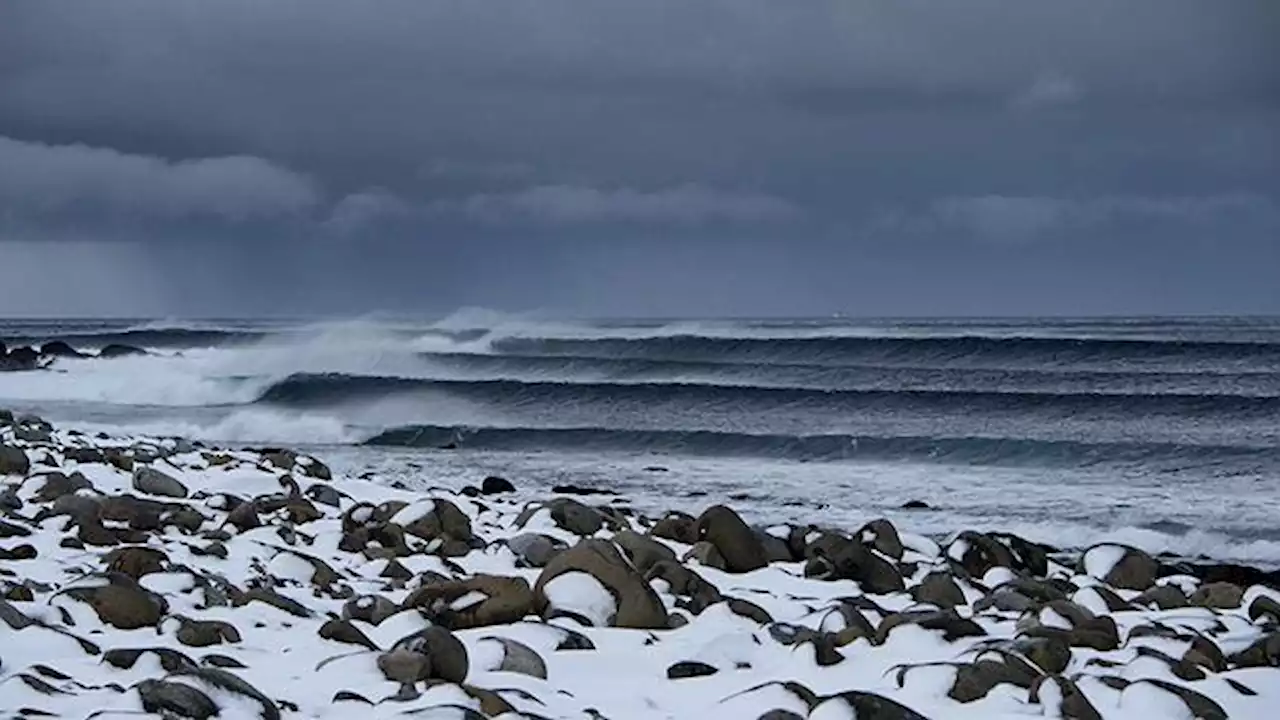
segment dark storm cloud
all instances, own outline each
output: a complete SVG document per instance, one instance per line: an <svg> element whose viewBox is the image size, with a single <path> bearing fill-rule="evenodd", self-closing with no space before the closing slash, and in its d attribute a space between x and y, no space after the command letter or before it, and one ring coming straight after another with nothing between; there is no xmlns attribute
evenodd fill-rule
<svg viewBox="0 0 1280 720"><path fill-rule="evenodd" d="M229 293L227 279L181 286L204 305L317 305L296 288L328 278L326 304L486 302L464 279L482 275L506 304L612 305L657 311L715 294L717 306L806 307L890 298L907 312L930 305L902 298L900 288L916 284L919 258L936 258L954 272L987 262L983 248L999 247L1001 268L1031 278L1035 267L1137 269L1154 246L1198 248L1211 235L1224 255L1271 257L1280 181L1280 17L1270 0L1135 0L1119 3L1054 0L808 0L621 0L569 1L384 0L375 4L314 0L118 0L109 2L0 2L0 237L11 240L121 238L136 242L218 240L199 262L251 290ZM253 278L245 253L289 255L288 243L307 243L307 258L292 263L298 282L282 282L279 267ZM972 288L928 278L933 305L946 309ZM659 298L636 302L657 275L673 285ZM972 254L949 255L960 240L974 240ZM520 272L498 270L494 260L519 261ZM168 249L153 262L178 262Z"/></svg>

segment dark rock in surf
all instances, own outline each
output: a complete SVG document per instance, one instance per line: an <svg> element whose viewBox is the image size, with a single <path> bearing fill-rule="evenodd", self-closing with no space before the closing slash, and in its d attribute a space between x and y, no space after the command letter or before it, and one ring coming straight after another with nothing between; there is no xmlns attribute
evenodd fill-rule
<svg viewBox="0 0 1280 720"><path fill-rule="evenodd" d="M508 480L504 478L495 476L488 476L483 479L480 488L480 493L486 495L502 493L514 492L516 487Z"/></svg>
<svg viewBox="0 0 1280 720"><path fill-rule="evenodd" d="M0 358L0 370L11 371L33 370L39 368L39 353L30 347L20 346L10 351Z"/></svg>
<svg viewBox="0 0 1280 720"><path fill-rule="evenodd" d="M926 502L919 500L911 500L904 503L899 507L904 510L929 510L933 508Z"/></svg>
<svg viewBox="0 0 1280 720"><path fill-rule="evenodd" d="M150 354L145 350L135 346L120 344L108 344L99 350L98 357L107 359L114 358L145 355Z"/></svg>
<svg viewBox="0 0 1280 720"><path fill-rule="evenodd" d="M606 489L594 488L569 484L552 486L552 493L583 496L600 495L617 495L618 493Z"/></svg>
<svg viewBox="0 0 1280 720"><path fill-rule="evenodd" d="M48 357L57 357L80 358L87 357L87 355L77 350L64 341L52 341L41 346L39 354Z"/></svg>

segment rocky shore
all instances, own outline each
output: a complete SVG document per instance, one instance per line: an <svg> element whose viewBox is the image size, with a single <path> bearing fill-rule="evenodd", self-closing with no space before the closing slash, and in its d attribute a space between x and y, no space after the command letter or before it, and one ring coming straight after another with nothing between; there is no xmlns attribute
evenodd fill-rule
<svg viewBox="0 0 1280 720"><path fill-rule="evenodd" d="M1280 594L1276 575L1238 566L1165 563L1134 548L1106 544L1067 554L1009 535L969 533L938 539L902 533L883 519L859 528L753 527L712 497L700 516L641 517L619 503L588 495L535 498L502 478L478 478L475 487L417 492L333 475L322 460L282 448L220 449L178 439L92 437L0 412L0 717L340 718L410 715L422 718L686 718L920 720L1027 718L1272 718L1280 700Z"/></svg>

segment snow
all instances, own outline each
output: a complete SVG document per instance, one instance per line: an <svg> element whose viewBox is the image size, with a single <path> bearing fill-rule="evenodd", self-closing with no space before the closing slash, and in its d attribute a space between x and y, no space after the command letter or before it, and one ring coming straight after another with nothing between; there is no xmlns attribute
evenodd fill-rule
<svg viewBox="0 0 1280 720"><path fill-rule="evenodd" d="M1127 551L1123 546L1111 544L1100 544L1088 549L1083 556L1083 566L1086 574L1097 579L1105 579L1110 573L1124 558Z"/></svg>
<svg viewBox="0 0 1280 720"><path fill-rule="evenodd" d="M230 450L231 463L210 465L199 451L173 455L163 467L193 491L189 503L208 518L196 535L172 529L147 534L144 545L166 553L165 569L142 577L139 585L163 596L170 608L162 622L129 631L103 625L92 608L62 590L104 587L102 556L111 548L62 546L66 517L45 519L28 537L0 539L0 549L32 544L37 558L3 562L0 590L23 578L37 588L35 602L13 600L7 605L39 623L17 630L0 620L0 710L41 709L68 717L137 717L142 707L136 683L159 678L200 689L219 705L221 718L260 718L261 701L164 668L155 653L144 653L130 669L118 668L83 650L75 638L90 640L102 650L164 647L199 661L215 653L247 666L226 669L276 703L287 703L284 718L392 717L411 712L421 718L464 717L455 706L479 708L480 702L457 684L417 685L415 699L385 700L400 689L378 671L378 651L319 637L320 626L342 614L345 604L368 611L376 595L401 604L430 571L455 579L486 572L536 583L541 570L515 567L513 554L497 542L529 532L545 533L572 545L578 540L540 511L522 528L515 523L528 496L485 497L482 504L443 489L415 493L336 473L331 484L346 494L337 508L316 504L325 517L293 528L293 542L279 532L288 524L281 513L263 514L263 527L225 538L226 559L197 554L225 517L225 493L244 498L281 493L279 470L265 466L254 452ZM861 639L833 649L840 663L820 666L812 643L782 644L765 627L717 602L699 613L680 611L689 624L665 631L607 627L619 604L605 584L586 572L570 571L544 584L549 606L583 617L594 625L586 628L567 616L546 620L531 614L519 622L454 631L468 653L467 685L496 692L520 713L556 718L752 718L772 709L786 709L810 720L854 719L850 702L832 695L855 690L880 694L934 720L1004 720L1060 716L1061 694L1054 682L1043 683L1038 706L1023 689L1003 684L975 703L959 703L946 695L957 675L951 663L971 661L987 642L1015 637L1018 613L959 611L974 617L990 635L946 641L940 632L909 623L898 626L881 642ZM1210 637L1228 655L1248 647L1268 630L1248 617L1248 604L1260 597L1280 598L1280 591L1247 587L1242 608L1109 611L1098 592L1065 568L1054 571L1080 588L1069 596L1088 611L1115 618L1123 645L1113 652L1074 647L1068 672L1105 720L1192 717L1180 698L1144 680L1155 679L1194 689L1223 706L1233 720L1271 719L1280 700L1280 669L1234 668L1195 682L1180 681L1159 658L1137 656L1141 646L1181 658L1190 641L1130 634L1139 626L1157 624ZM698 566L696 572L726 596L749 600L783 623L834 634L847 627L837 603L866 601L862 613L875 628L888 614L919 607L908 594L871 595L854 582L804 578L803 563L793 561L738 575ZM381 578L386 559L342 550L342 513L363 502L376 505L393 499L410 503L397 517L408 523L444 500L457 504L489 546L462 557L442 558L419 552L396 560L416 576L405 583ZM313 615L301 618L262 602L210 604L201 588L216 576L239 588L262 587L301 604ZM416 609L402 609L375 625L355 618L349 623L383 650L432 622ZM964 540L943 549L927 537L901 533L912 562L920 562L908 585L963 555ZM239 642L192 648L176 639L182 619L230 622L243 637ZM500 670L505 649L495 638L507 638L529 646L547 664L547 680ZM102 494L130 492L131 476L107 464L77 466ZM1083 570L1096 582L1103 579L1125 552L1120 545L1101 545L1086 553ZM668 679L667 668L685 660L706 663L718 671L705 677ZM40 678L63 692L46 696L18 676L37 675L42 664L72 679ZM0 484L21 485L22 518L36 514L30 497L43 482L8 476ZM1044 608L1031 617L1050 627L1070 628L1063 614ZM588 637L595 650L558 650L570 631ZM318 562L333 568L338 577L329 590L313 584ZM1013 570L994 567L980 579L989 588L1014 578ZM652 586L668 609L677 605L668 583L655 581ZM456 611L489 598L472 591L450 603ZM796 682L819 697L812 708L783 682ZM1119 692L1096 679L1107 674L1134 682ZM50 468L63 466L57 446L73 439L57 430ZM332 701L338 691L354 692L376 704ZM95 443L128 448L137 438L94 439ZM958 580L970 604L984 591ZM1199 583L1190 576L1167 579L1190 591ZM372 521L372 511L358 508L351 517L359 523ZM1258 693L1242 695L1223 679L1228 677ZM688 547L659 539L681 555ZM0 427L0 441L13 443L12 434ZM640 518L631 518L633 529L645 532ZM304 489L315 481L297 476Z"/></svg>

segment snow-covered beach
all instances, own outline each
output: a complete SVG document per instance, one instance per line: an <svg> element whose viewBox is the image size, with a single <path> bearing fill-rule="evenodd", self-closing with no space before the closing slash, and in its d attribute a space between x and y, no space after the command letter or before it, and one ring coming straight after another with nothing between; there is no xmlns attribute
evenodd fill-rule
<svg viewBox="0 0 1280 720"><path fill-rule="evenodd" d="M751 526L711 498L701 515L644 516L615 495L533 494L498 479L475 477L472 486L413 491L332 473L321 459L279 448L223 449L173 438L93 436L0 414L0 707L8 717L120 717L148 712L170 717L310 717L703 718L1270 718L1280 697L1280 594L1273 575L1239 566L1168 565L1134 548L1101 544L1076 557L1005 534L962 533L938 538L898 531L887 520L857 527Z"/></svg>

